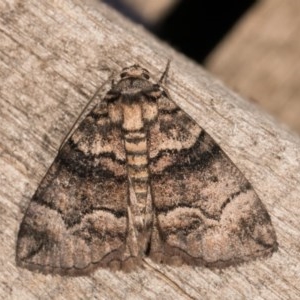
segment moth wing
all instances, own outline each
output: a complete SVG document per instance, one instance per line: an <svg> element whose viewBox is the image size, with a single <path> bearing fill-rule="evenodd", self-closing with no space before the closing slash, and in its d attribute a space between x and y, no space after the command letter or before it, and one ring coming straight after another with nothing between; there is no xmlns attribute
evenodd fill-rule
<svg viewBox="0 0 300 300"><path fill-rule="evenodd" d="M45 176L32 199L21 224L18 237L16 260L18 265L45 273L54 273L74 275L82 275L100 265L104 267L121 260L125 247L127 215L126 207L127 185L125 152L119 129L112 125L108 117L105 105L99 104L87 116L63 147Z"/></svg>
<svg viewBox="0 0 300 300"><path fill-rule="evenodd" d="M255 257L268 255L277 249L276 236L268 212L248 181L209 135L172 102L166 98L159 103L159 120L150 130L150 164L152 195L155 208L156 228L153 233L150 256L161 262L186 263L196 265L216 266L220 267L244 261L250 260Z"/></svg>

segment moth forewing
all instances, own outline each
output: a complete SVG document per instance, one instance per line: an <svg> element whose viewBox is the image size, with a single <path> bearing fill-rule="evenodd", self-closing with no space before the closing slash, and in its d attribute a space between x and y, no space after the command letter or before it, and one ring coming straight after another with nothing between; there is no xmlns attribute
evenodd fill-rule
<svg viewBox="0 0 300 300"><path fill-rule="evenodd" d="M277 249L276 236L268 212L248 181L208 134L173 102L163 84L169 68L169 64L158 83L151 81L149 72L136 64L122 70L119 81L113 84L107 94L86 117L71 136L64 142L52 165L33 196L20 227L17 244L16 260L19 266L45 273L57 273L63 275L84 275L99 267L128 270L140 265L144 257L148 256L157 262L175 264L185 263L198 266L222 267L269 255Z"/></svg>

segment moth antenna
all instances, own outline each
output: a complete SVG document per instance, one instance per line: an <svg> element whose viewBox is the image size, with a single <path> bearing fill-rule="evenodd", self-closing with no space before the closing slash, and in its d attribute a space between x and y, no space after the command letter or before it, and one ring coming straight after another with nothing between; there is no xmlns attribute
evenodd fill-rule
<svg viewBox="0 0 300 300"><path fill-rule="evenodd" d="M113 76L113 74L99 87L98 87L96 91L93 95L89 100L77 118L70 129L67 134L64 138L59 148L59 153L65 144L66 142L66 141L71 135L73 132L76 125L89 106L96 97L101 89L106 85L108 81L110 81ZM114 83L113 79L112 81L112 85Z"/></svg>
<svg viewBox="0 0 300 300"><path fill-rule="evenodd" d="M162 75L158 82L158 84L164 84L166 79L167 78L170 66L171 61L170 58L167 62L165 70Z"/></svg>

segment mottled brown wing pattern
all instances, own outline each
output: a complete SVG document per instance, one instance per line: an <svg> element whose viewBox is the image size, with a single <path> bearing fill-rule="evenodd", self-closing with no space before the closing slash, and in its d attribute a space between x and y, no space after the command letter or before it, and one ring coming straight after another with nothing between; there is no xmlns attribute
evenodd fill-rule
<svg viewBox="0 0 300 300"><path fill-rule="evenodd" d="M124 252L127 229L127 177L124 147L119 129L111 123L107 115L106 108L103 103L96 106L62 148L36 192L32 199L20 228L17 247L17 263L22 266L33 270L35 269L45 273L55 273L75 275L81 275L88 272L98 266L105 266L115 260L121 260Z"/></svg>
<svg viewBox="0 0 300 300"><path fill-rule="evenodd" d="M249 183L238 169L224 153L211 137L173 103L167 99L160 99L158 121L150 131L150 164L152 195L155 208L156 222L158 229L155 234L153 246L150 255L160 262L186 263L196 265L216 266L220 267L249 260L255 257L270 255L277 247L276 236L269 216L264 206Z"/></svg>
<svg viewBox="0 0 300 300"><path fill-rule="evenodd" d="M221 267L268 255L277 249L276 237L268 213L248 181L206 132L172 101L161 84L167 73L168 66L158 84L150 81L148 71L137 65L122 69L119 82L113 84L106 96L87 116L63 146L32 199L20 227L17 245L16 262L20 266L46 273L54 273L72 275L83 275L100 266L116 269L131 270L142 263L144 257L149 256L156 261L166 263L201 265Z"/></svg>

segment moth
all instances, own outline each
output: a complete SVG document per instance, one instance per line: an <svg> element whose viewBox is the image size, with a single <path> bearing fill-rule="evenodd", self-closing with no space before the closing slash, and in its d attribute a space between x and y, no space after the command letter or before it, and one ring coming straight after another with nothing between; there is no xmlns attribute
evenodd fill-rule
<svg viewBox="0 0 300 300"><path fill-rule="evenodd" d="M19 266L45 273L68 275L85 275L100 267L129 271L143 265L143 258L148 257L156 262L175 265L185 264L210 267L224 267L261 257L270 256L277 248L276 235L267 210L248 181L217 144L201 127L173 102L164 84L168 66L158 82L153 82L147 70L136 64L122 69L118 83L114 82L105 97L95 106L61 148L53 163L32 198L20 227L17 243L16 261Z"/></svg>

